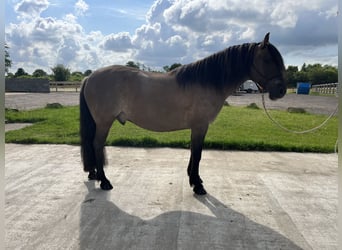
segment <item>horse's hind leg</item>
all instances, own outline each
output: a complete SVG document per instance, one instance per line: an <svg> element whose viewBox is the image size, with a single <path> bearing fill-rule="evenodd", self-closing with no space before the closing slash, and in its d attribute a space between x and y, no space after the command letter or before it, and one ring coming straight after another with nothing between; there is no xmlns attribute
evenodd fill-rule
<svg viewBox="0 0 342 250"><path fill-rule="evenodd" d="M194 186L193 190L196 194L201 195L207 194L206 193L206 191L203 186L202 181L202 180L199 175L199 165L201 158L204 139L208 128L208 126L202 126L204 127L193 128L191 131L191 155L189 164L188 168L189 180L190 186Z"/></svg>
<svg viewBox="0 0 342 250"><path fill-rule="evenodd" d="M192 167L193 162L192 164L193 161L192 158L192 154L191 153L190 159L188 164L187 173L190 178ZM200 183L203 183L202 179L199 177Z"/></svg>
<svg viewBox="0 0 342 250"><path fill-rule="evenodd" d="M104 147L105 143L111 124L109 126L108 124L105 126L98 126L97 124L95 137L94 140L94 148L96 160L96 177L101 183L100 185L101 189L106 190L111 190L113 187L110 182L106 177L104 171L104 165L106 164L105 149Z"/></svg>

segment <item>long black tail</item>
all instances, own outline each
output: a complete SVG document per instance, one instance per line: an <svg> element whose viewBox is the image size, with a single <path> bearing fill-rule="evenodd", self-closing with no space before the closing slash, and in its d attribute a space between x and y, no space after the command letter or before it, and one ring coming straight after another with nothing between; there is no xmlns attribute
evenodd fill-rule
<svg viewBox="0 0 342 250"><path fill-rule="evenodd" d="M96 164L96 158L93 144L96 131L96 124L90 112L84 96L84 90L87 80L86 78L83 82L82 87L80 93L80 128L81 150L81 155L83 163L84 171L87 172L93 172L95 168Z"/></svg>

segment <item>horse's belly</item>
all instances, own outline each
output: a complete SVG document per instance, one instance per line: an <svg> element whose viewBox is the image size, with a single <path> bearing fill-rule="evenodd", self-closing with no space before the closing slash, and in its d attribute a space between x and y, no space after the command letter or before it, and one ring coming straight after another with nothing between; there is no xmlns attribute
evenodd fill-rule
<svg viewBox="0 0 342 250"><path fill-rule="evenodd" d="M145 129L158 132L164 132L185 129L190 128L190 124L184 113L182 115L181 113L177 114L173 112L162 113L158 112L159 113L153 113L153 110L146 110L141 112L129 115L128 115L127 119L138 126Z"/></svg>
<svg viewBox="0 0 342 250"><path fill-rule="evenodd" d="M211 106L204 101L195 105L174 104L171 106L161 104L157 105L137 105L129 112L127 112L127 119L142 128L154 131L162 132L167 131L171 131L191 128L198 125L204 124L208 124L214 120L220 109L218 105Z"/></svg>
<svg viewBox="0 0 342 250"><path fill-rule="evenodd" d="M161 132L171 131L191 128L204 123L208 124L210 122L214 119L222 106L220 99L220 96L215 95L216 92L205 91L201 88L196 88L187 90L179 89L178 86L170 85L160 85L155 84L145 85L141 84L136 86L136 91L124 91L130 94L121 100L126 100L120 105L125 115L125 119L145 129Z"/></svg>

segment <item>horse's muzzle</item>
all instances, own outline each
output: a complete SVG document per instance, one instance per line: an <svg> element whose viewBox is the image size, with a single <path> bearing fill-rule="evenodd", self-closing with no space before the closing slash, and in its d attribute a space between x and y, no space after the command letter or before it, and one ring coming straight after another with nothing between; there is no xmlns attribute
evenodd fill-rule
<svg viewBox="0 0 342 250"><path fill-rule="evenodd" d="M276 100L281 98L286 94L287 90L287 88L284 82L279 80L277 80L269 84L268 93L269 91L269 98L272 100Z"/></svg>

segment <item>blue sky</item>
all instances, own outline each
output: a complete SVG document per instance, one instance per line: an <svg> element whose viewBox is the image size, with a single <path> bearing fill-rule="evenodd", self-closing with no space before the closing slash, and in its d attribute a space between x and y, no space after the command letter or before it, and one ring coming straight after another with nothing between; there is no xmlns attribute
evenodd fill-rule
<svg viewBox="0 0 342 250"><path fill-rule="evenodd" d="M101 30L103 34L107 35L111 33L117 33L123 31L127 31L133 34L136 28L142 25L145 21L145 16L149 9L153 3L153 1L141 1L137 0L133 1L117 0L111 2L107 1L99 1L94 0L85 2L88 6L88 10L78 19L80 24L85 30L87 32L94 30ZM52 5L44 14L45 17L52 16L61 19L66 13L74 12L74 5L66 5L64 1L51 1Z"/></svg>
<svg viewBox="0 0 342 250"><path fill-rule="evenodd" d="M317 63L337 65L337 0L284 0L280 1L268 0L253 1L249 0L135 0L76 0L72 1L52 0L5 0L5 41L10 47L9 51L13 64L10 71L14 73L20 66L30 73L39 68L51 73L50 68L60 63L75 71L93 70L110 64L124 64L130 60L137 61L153 68L159 68L177 62L184 64L195 61L232 45L248 42L260 42L266 32L271 32L271 42L277 46L283 56L286 65L296 65L300 66L304 63Z"/></svg>
<svg viewBox="0 0 342 250"><path fill-rule="evenodd" d="M146 14L154 1L152 0L148 1L130 0L116 0L111 3L108 1L99 1L94 0L90 1L84 1L88 7L87 11L79 18L79 22L87 33L93 30L101 30L104 34L108 34L123 31L128 31L134 33L135 29L144 23ZM53 17L61 19L68 13L73 13L75 8L76 1L70 4L70 1L56 0L51 0L49 6L45 11L41 13L41 17ZM6 23L16 23L18 15L14 10L16 4L20 3L21 1L8 0L6 3Z"/></svg>

